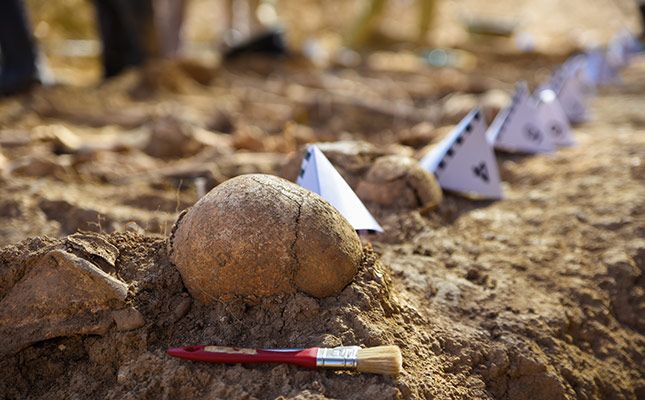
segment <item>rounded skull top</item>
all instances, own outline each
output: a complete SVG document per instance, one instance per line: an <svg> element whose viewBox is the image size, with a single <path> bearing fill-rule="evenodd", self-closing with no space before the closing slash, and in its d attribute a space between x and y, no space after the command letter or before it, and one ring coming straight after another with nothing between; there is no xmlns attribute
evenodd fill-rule
<svg viewBox="0 0 645 400"><path fill-rule="evenodd" d="M432 209L438 206L443 198L443 193L433 174L424 170L416 160L402 156L392 155L381 157L376 160L365 176L360 182L357 188L357 195L363 200L377 204L384 207L401 208L417 208Z"/></svg>
<svg viewBox="0 0 645 400"><path fill-rule="evenodd" d="M259 297L291 293L298 290L319 298L338 294L355 276L363 255L361 242L353 228L339 212L319 196L281 178L268 175L252 174L235 177L216 187L177 219L169 240L169 253L191 295L201 302L208 303L216 299L229 299L233 297Z"/></svg>

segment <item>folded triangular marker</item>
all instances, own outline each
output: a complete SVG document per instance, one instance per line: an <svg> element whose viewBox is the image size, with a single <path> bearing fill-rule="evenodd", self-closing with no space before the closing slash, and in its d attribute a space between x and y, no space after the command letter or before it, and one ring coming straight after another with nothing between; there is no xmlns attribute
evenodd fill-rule
<svg viewBox="0 0 645 400"><path fill-rule="evenodd" d="M383 232L382 228L374 218L351 188L334 167L318 147L314 145L309 145L301 166L300 174L297 179L296 183L305 188L319 195L333 206L348 220L355 230L363 230L379 232Z"/></svg>
<svg viewBox="0 0 645 400"><path fill-rule="evenodd" d="M619 37L622 38L622 43L627 54L628 61L629 63L629 59L643 50L643 47L639 39L628 29L624 29L619 33Z"/></svg>
<svg viewBox="0 0 645 400"><path fill-rule="evenodd" d="M622 31L615 35L613 39L609 42L607 52L607 57L610 63L620 69L628 65L633 56L640 51L641 47L640 41L627 29L623 29Z"/></svg>
<svg viewBox="0 0 645 400"><path fill-rule="evenodd" d="M555 149L555 145L551 139L550 135L544 134L542 121L537 114L537 106L534 100L530 97L526 83L522 82L516 85L516 89L512 99L511 104L497 115L487 132L487 136L488 140L495 148L513 152L532 153L550 152Z"/></svg>
<svg viewBox="0 0 645 400"><path fill-rule="evenodd" d="M589 87L585 83L584 75L585 71L585 65L589 62L588 58L582 55L578 55L571 58L564 63L553 75L549 83L551 88L555 91L564 111L571 123L580 123L589 120L589 114L587 110L587 97L591 92Z"/></svg>
<svg viewBox="0 0 645 400"><path fill-rule="evenodd" d="M613 68L617 72L626 66L628 62L628 56L627 51L621 38L615 38L607 45L606 55L609 66Z"/></svg>
<svg viewBox="0 0 645 400"><path fill-rule="evenodd" d="M619 81L618 74L618 69L616 66L612 66L608 57L608 51L602 48L596 48L586 52L586 63L584 73L584 77L587 82L595 86L611 84ZM619 55L615 55L618 57L623 57Z"/></svg>
<svg viewBox="0 0 645 400"><path fill-rule="evenodd" d="M503 195L497 162L492 148L486 139L486 125L480 109L475 109L464 118L451 133L420 161L421 166L428 171L435 174L441 187L445 189L474 195L481 198L496 199L501 199Z"/></svg>
<svg viewBox="0 0 645 400"><path fill-rule="evenodd" d="M579 83L580 91L584 101L595 94L597 83L590 80L589 71L589 63L590 65L589 53L585 54L579 54L571 57L560 67L560 71L556 71L553 76L555 77L557 74L561 73L561 77L559 85L550 85L550 89L554 90L556 94L561 90L563 85L565 82L565 77L575 76ZM606 71L602 73L608 73ZM553 81L556 78L552 78Z"/></svg>
<svg viewBox="0 0 645 400"><path fill-rule="evenodd" d="M545 89L538 93L539 102L538 105L538 116L542 121L543 127L543 131L550 136L555 145L561 147L571 146L576 144L566 115L560 104L554 91L549 89Z"/></svg>
<svg viewBox="0 0 645 400"><path fill-rule="evenodd" d="M586 62L584 74L584 78L589 85L598 86L603 84L606 74L606 65L605 52L600 48L593 48L595 49L588 50L585 55L586 59Z"/></svg>

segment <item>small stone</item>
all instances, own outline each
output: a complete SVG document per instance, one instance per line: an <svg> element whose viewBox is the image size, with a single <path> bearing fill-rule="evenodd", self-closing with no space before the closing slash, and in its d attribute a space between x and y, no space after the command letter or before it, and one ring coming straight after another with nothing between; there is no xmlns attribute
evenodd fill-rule
<svg viewBox="0 0 645 400"><path fill-rule="evenodd" d="M67 245L74 249L77 254L86 259L91 259L106 272L115 272L116 261L119 255L119 250L105 239L102 235L90 232L76 233L69 236L65 239Z"/></svg>
<svg viewBox="0 0 645 400"><path fill-rule="evenodd" d="M240 124L240 125L233 134L233 139L232 144L235 149L248 150L255 152L267 151L266 141L268 140L268 136L259 127L247 124Z"/></svg>
<svg viewBox="0 0 645 400"><path fill-rule="evenodd" d="M128 331L140 328L145 325L145 321L143 316L136 308L131 307L120 310L112 311L112 315L116 324L117 331Z"/></svg>
<svg viewBox="0 0 645 400"><path fill-rule="evenodd" d="M207 129L211 130L211 131L229 134L233 132L235 127L234 123L230 115L226 112L222 110L215 109L212 114L209 118L207 125Z"/></svg>
<svg viewBox="0 0 645 400"><path fill-rule="evenodd" d="M10 173L12 174L31 177L55 177L65 181L68 174L68 169L55 157L48 155L35 155L31 156L26 156L16 160L12 163L9 169Z"/></svg>
<svg viewBox="0 0 645 400"><path fill-rule="evenodd" d="M83 143L79 136L74 133L66 127L55 123L54 125L38 126L33 130L36 137L42 140L51 141L53 146L53 151L58 154L68 154L77 153L82 147Z"/></svg>
<svg viewBox="0 0 645 400"><path fill-rule="evenodd" d="M126 223L125 228L126 231L131 232L142 235L145 234L145 230L136 222L134 221L130 221Z"/></svg>
<svg viewBox="0 0 645 400"><path fill-rule="evenodd" d="M437 136L434 125L428 122L421 122L408 130L404 130L398 134L399 139L399 143L416 148L420 148L429 144L435 141Z"/></svg>
<svg viewBox="0 0 645 400"><path fill-rule="evenodd" d="M203 149L203 144L193 137L193 127L187 122L170 115L156 118L147 126L148 132L148 138L146 143L143 148L144 152L151 156L159 158L179 158L191 156Z"/></svg>
<svg viewBox="0 0 645 400"><path fill-rule="evenodd" d="M173 322L176 322L183 318L190 310L192 303L192 299L189 297L182 297L177 305L173 311Z"/></svg>
<svg viewBox="0 0 645 400"><path fill-rule="evenodd" d="M117 383L122 385L126 383L129 380L128 375L126 369L128 368L120 367L117 373Z"/></svg>

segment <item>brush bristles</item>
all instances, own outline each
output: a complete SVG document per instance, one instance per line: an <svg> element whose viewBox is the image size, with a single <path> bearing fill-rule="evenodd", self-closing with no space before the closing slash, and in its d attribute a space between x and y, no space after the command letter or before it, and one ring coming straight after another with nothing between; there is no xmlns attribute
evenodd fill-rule
<svg viewBox="0 0 645 400"><path fill-rule="evenodd" d="M385 375L398 375L402 370L402 356L399 347L394 345L388 345L369 348L360 349L357 356L357 371Z"/></svg>

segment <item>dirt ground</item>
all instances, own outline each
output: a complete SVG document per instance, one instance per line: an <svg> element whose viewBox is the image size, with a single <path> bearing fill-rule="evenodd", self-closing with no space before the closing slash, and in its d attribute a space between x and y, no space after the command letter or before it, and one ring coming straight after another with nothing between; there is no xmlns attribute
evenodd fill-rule
<svg viewBox="0 0 645 400"><path fill-rule="evenodd" d="M476 70L429 69L387 52L354 67L316 68L301 58L272 62L255 59L211 69L193 64L161 64L134 71L100 86L58 86L39 88L30 94L0 101L0 254L0 305L16 285L38 269L45 255L55 253L86 260L127 284L127 295L119 307L136 309L132 326L87 322L93 328L31 343L8 335L12 316L0 313L0 342L7 344L0 360L0 398L69 399L93 398L352 399L645 399L645 203L645 57L636 58L622 74L623 83L602 89L591 103L592 120L574 128L577 145L550 155L528 156L498 154L506 198L496 202L468 200L447 192L438 209L427 211L384 208L367 204L386 232L363 237L365 257L356 278L340 295L321 300L302 294L247 301L240 299L207 305L192 300L167 254L167 239L177 215L196 201L202 192L236 175L260 172L289 177L297 154L308 141L362 140L359 153L333 160L353 187L379 155L392 154L419 157L479 101L483 101L490 119L498 102L519 78L536 87L566 56L552 53L504 54L469 49L478 61ZM403 351L404 374L395 378L343 372L305 370L288 366L225 366L181 361L165 355L167 347L203 343L258 348L397 344ZM58 310L73 323L80 317L66 310ZM35 316L27 304L16 315Z"/></svg>

